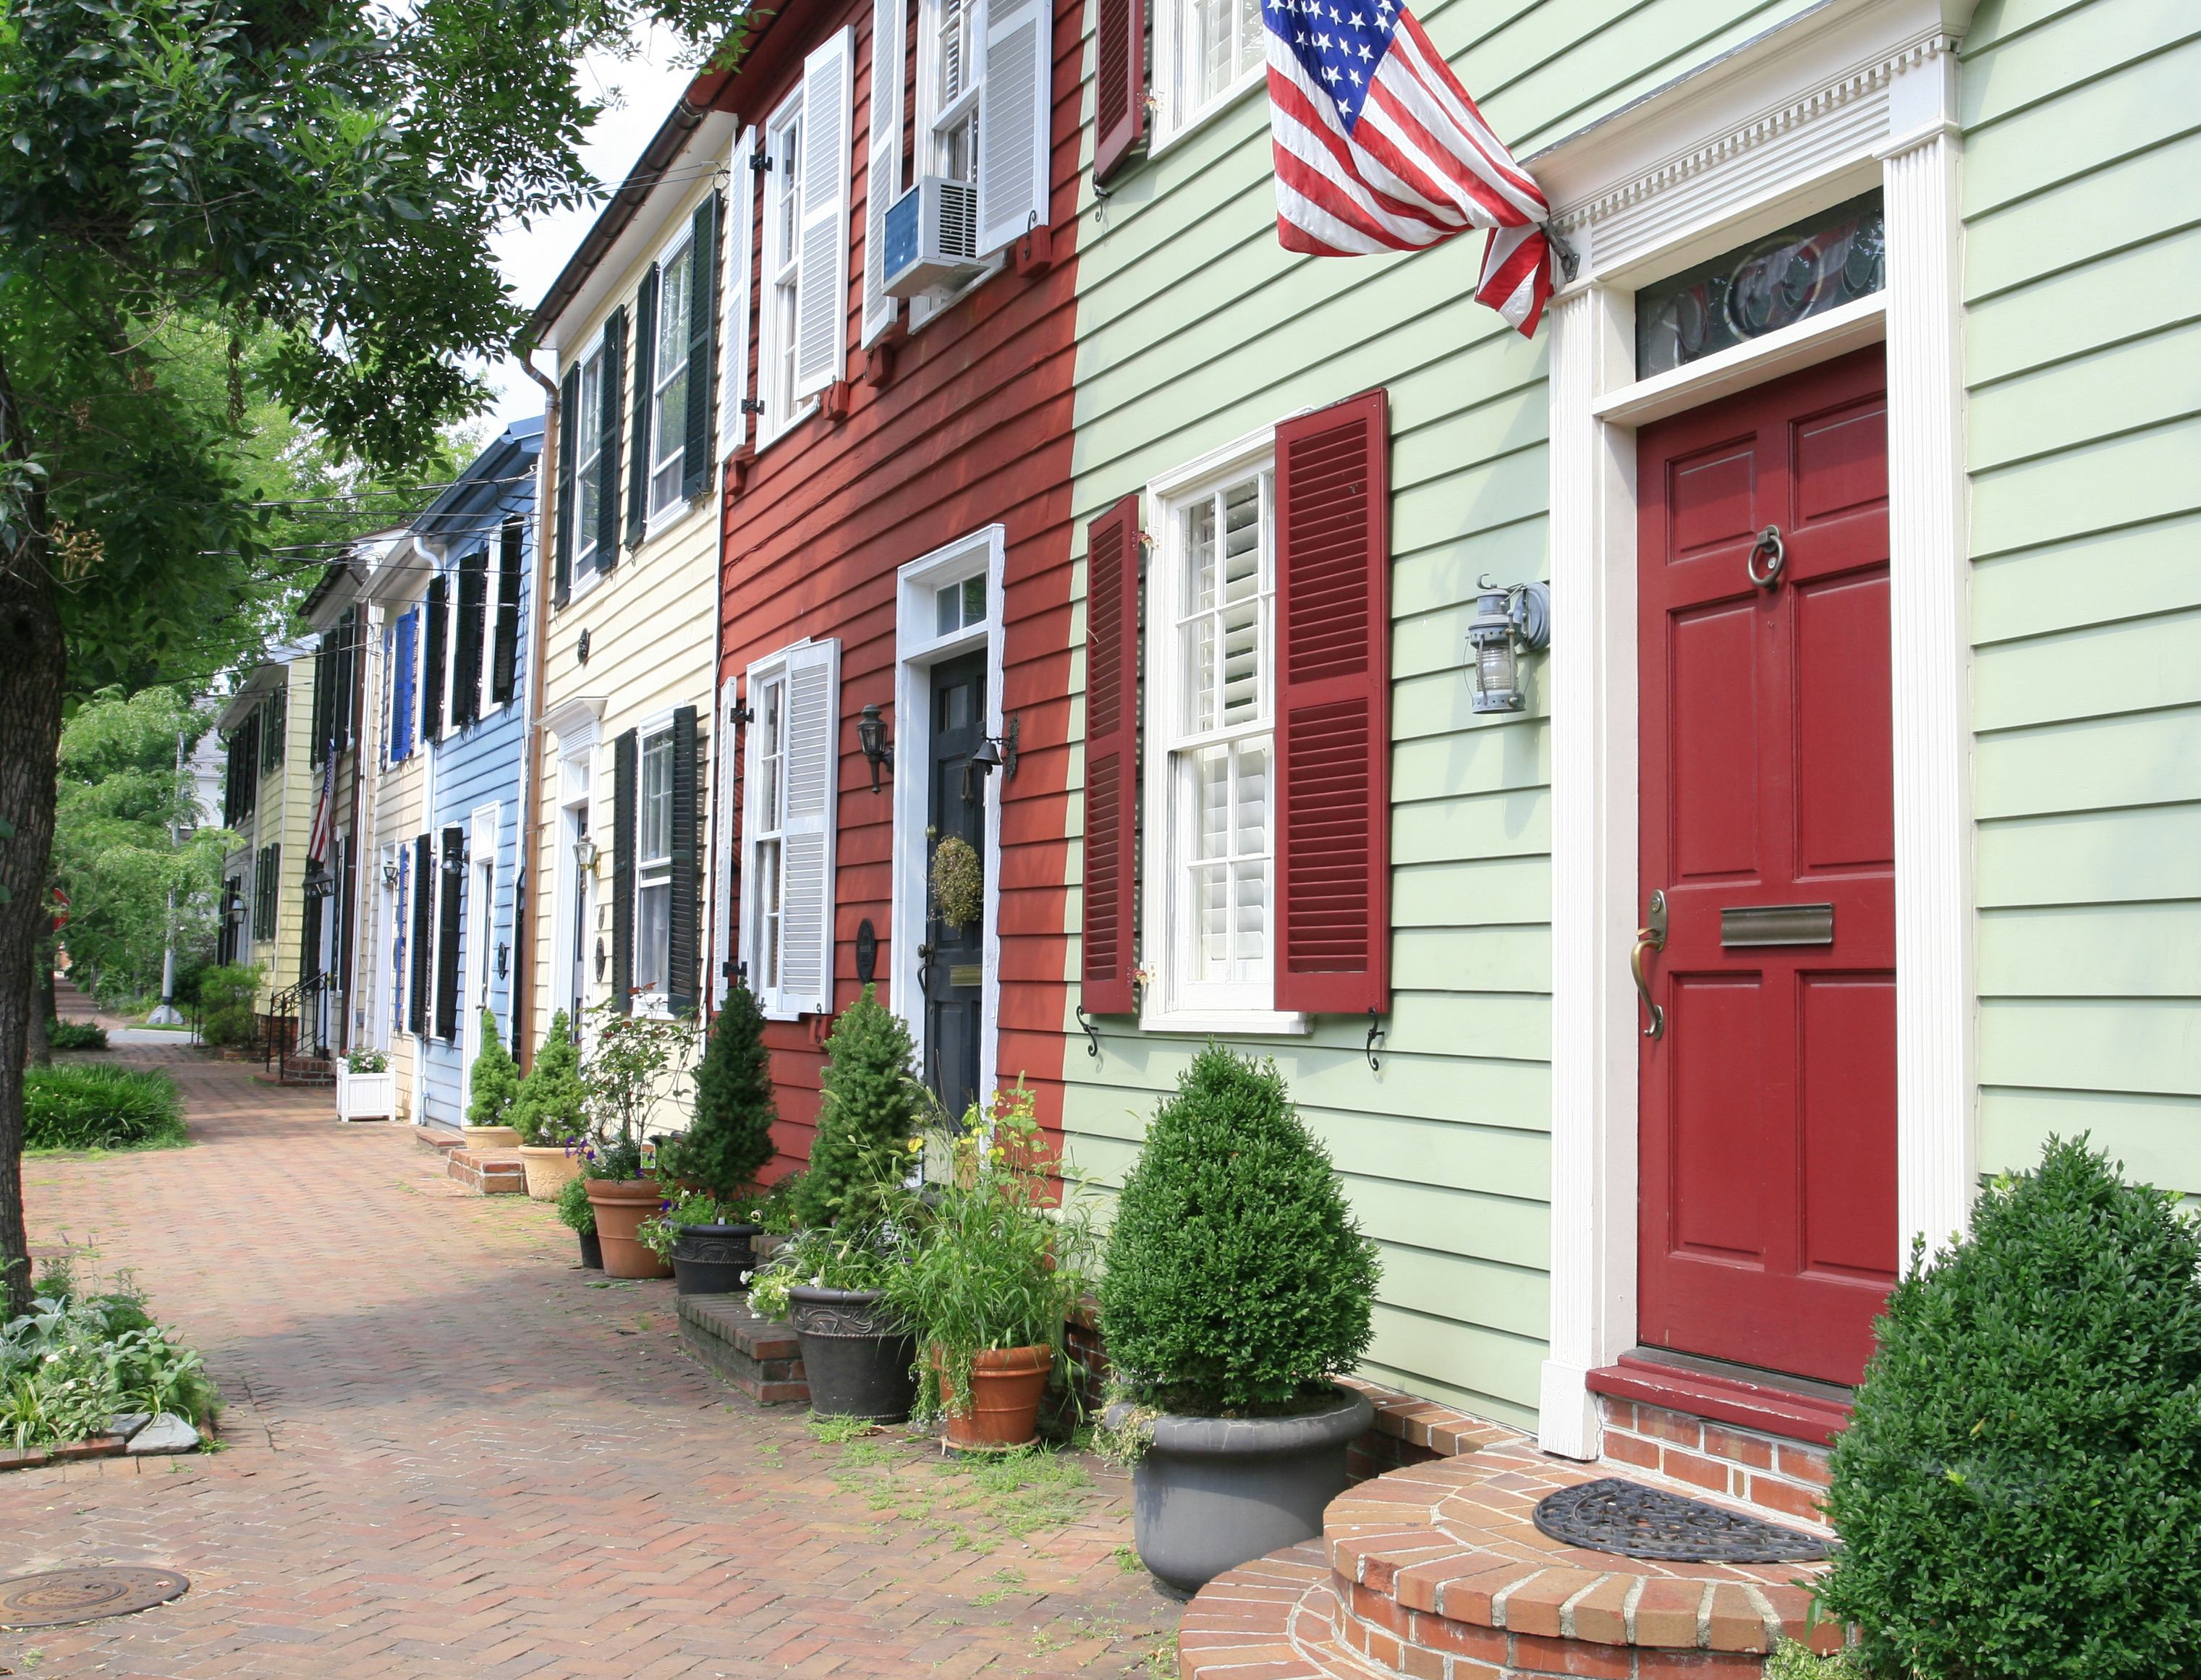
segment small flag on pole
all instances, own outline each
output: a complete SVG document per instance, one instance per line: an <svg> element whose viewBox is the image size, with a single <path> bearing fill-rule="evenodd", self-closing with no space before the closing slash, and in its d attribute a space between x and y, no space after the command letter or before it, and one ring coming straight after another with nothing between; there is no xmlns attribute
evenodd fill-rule
<svg viewBox="0 0 2201 1680"><path fill-rule="evenodd" d="M1287 250L1324 256L1422 249L1475 226L1491 230L1476 297L1525 336L1532 336L1552 287L1548 204L1533 179L1518 167L1413 16L1394 0L1264 0L1280 240Z"/></svg>

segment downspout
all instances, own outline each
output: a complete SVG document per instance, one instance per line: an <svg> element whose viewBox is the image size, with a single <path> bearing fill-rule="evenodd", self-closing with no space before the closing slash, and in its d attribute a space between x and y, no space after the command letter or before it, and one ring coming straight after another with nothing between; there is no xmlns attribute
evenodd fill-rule
<svg viewBox="0 0 2201 1680"><path fill-rule="evenodd" d="M515 875L512 1037L519 1066L524 1074L532 1066L536 916L529 902L533 869L542 853L543 824L539 813L543 751L539 720L543 709L555 533L553 506L561 412L559 385L531 363L532 346L518 357L523 370L544 391L546 403L535 502L536 535L530 667L523 708L521 808L517 829L522 852Z"/></svg>

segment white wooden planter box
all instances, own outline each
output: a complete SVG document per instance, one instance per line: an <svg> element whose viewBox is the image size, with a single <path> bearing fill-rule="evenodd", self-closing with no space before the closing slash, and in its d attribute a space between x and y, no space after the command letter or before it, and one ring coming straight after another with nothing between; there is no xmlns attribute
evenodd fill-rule
<svg viewBox="0 0 2201 1680"><path fill-rule="evenodd" d="M339 1062L335 1072L337 1118L342 1121L395 1119L395 1072L352 1073Z"/></svg>

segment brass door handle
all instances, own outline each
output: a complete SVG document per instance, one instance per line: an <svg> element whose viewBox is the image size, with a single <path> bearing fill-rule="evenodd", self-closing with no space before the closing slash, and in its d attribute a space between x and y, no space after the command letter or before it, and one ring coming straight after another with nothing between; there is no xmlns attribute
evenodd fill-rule
<svg viewBox="0 0 2201 1680"><path fill-rule="evenodd" d="M1667 907L1662 890L1652 892L1646 913L1646 925L1638 930L1630 962L1634 980L1649 1018L1649 1024L1642 1029L1642 1036L1655 1040L1664 1037L1664 1012L1653 1000L1644 967L1645 953L1663 951L1667 938Z"/></svg>

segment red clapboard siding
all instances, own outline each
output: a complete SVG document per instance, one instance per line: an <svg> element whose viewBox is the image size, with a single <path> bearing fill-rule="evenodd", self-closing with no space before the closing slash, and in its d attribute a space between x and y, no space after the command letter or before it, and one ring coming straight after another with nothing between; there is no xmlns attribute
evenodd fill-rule
<svg viewBox="0 0 2201 1680"><path fill-rule="evenodd" d="M1087 749L1081 972L1082 1002L1093 1013L1125 1013L1136 1008L1133 970L1134 866L1136 843L1136 696L1138 670L1139 497L1129 495L1088 527L1089 649L1087 678Z"/></svg>
<svg viewBox="0 0 2201 1680"><path fill-rule="evenodd" d="M1277 437L1277 609L1282 634L1277 678L1277 740L1282 773L1277 830L1279 943L1275 979L1276 1007L1306 1012L1388 1011L1388 438L1387 394L1379 389L1280 425Z"/></svg>

